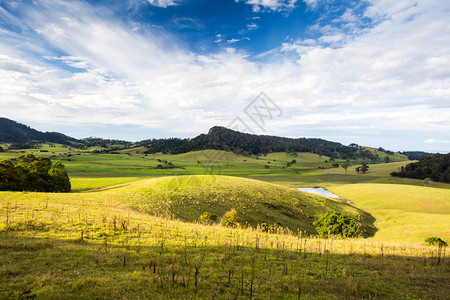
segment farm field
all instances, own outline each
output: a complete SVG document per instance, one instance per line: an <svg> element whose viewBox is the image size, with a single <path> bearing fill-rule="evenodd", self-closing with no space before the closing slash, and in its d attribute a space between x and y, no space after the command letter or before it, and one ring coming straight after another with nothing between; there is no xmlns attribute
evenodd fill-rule
<svg viewBox="0 0 450 300"><path fill-rule="evenodd" d="M249 157L216 150L207 150L175 155L160 154L142 154L142 149L128 149L115 154L94 154L61 148L55 159L65 164L71 178L72 192L67 194L0 192L0 252L7 262L0 270L0 298L126 298L185 299L200 298L237 299L260 298L309 299L369 298L444 298L450 291L446 283L450 279L449 264L437 247L428 246L423 240L430 236L438 236L448 241L450 237L450 184L432 182L431 187L423 187L420 180L389 177L389 173L397 170L408 162L370 164L366 174L355 173L356 163L346 170L332 166L329 158L310 153L287 154L279 153ZM327 210L339 211L360 220L372 237L351 239L322 239L309 235L316 233L311 223ZM292 188L322 186L345 199L334 200L297 191ZM221 217L234 207L244 228L227 228L218 224ZM199 218L205 211L218 216L217 222L202 223ZM24 153L0 153L1 158L14 158Z"/></svg>
<svg viewBox="0 0 450 300"><path fill-rule="evenodd" d="M421 241L430 236L438 236L446 240L450 240L450 190L446 189L392 184L354 184L348 185L332 186L328 187L329 190L347 200L351 201L353 205L366 211L372 214L376 219L375 226L379 229L374 238L379 240L415 242Z"/></svg>
<svg viewBox="0 0 450 300"><path fill-rule="evenodd" d="M304 298L325 299L378 297L383 298L443 298L448 294L449 266L445 260L437 265L437 248L420 243L392 242L374 239L319 239L279 228L269 232L251 228L235 229L214 225L206 225L173 219L169 216L158 216L136 205L143 193L165 193L177 199L193 186L211 185L210 176L197 178L147 180L100 192L60 194L0 192L2 202L0 218L0 252L5 262L0 270L0 296L7 298L33 297L41 299L62 298L197 298L242 299L267 297L293 299ZM264 183L251 181L241 185L254 185L258 190L269 188L273 192L278 189L282 198L288 193L298 194L304 201L332 201ZM226 188L221 189L217 187L213 190L229 192L227 181L240 179L219 177L219 183ZM207 203L211 198L200 191L193 199ZM246 200L245 195L236 196Z"/></svg>

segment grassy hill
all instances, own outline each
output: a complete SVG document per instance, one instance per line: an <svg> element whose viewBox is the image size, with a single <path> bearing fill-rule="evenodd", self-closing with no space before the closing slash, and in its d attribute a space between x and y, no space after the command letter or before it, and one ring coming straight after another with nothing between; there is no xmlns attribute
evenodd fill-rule
<svg viewBox="0 0 450 300"><path fill-rule="evenodd" d="M141 212L152 214L168 214L184 221L198 221L201 214L207 211L220 217L233 208L237 210L241 223L250 225L254 227L261 223L274 224L296 231L305 231L309 233L316 233L312 222L325 212L339 212L352 217L360 221L363 228L373 234L372 217L364 212L347 204L331 200L323 197L312 195L288 188L264 182L249 179L226 176L195 175L191 176L166 177L137 182L122 188L107 191L107 197L118 200Z"/></svg>
<svg viewBox="0 0 450 300"><path fill-rule="evenodd" d="M11 143L43 142L51 142L65 144L78 143L79 141L75 139L60 133L54 132L44 132L38 131L23 124L14 121L9 119L0 117L0 142Z"/></svg>

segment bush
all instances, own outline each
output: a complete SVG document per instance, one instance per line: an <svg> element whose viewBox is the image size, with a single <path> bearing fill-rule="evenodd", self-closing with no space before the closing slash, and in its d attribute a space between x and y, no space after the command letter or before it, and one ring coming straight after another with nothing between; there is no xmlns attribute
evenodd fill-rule
<svg viewBox="0 0 450 300"><path fill-rule="evenodd" d="M241 224L238 217L237 211L233 208L233 209L225 213L225 214L222 218L220 223L224 226L229 227L238 228L236 227L241 227Z"/></svg>
<svg viewBox="0 0 450 300"><path fill-rule="evenodd" d="M208 212L204 212L200 217L200 221L204 223L215 223L213 222L217 221L217 215Z"/></svg>
<svg viewBox="0 0 450 300"><path fill-rule="evenodd" d="M438 237L434 236L433 237L429 237L425 239L425 242L429 244L430 245L436 245L440 247L446 247L448 246L447 242Z"/></svg>
<svg viewBox="0 0 450 300"><path fill-rule="evenodd" d="M262 231L265 232L275 232L275 227L274 225L270 225L266 223L261 223L259 226Z"/></svg>
<svg viewBox="0 0 450 300"><path fill-rule="evenodd" d="M343 237L356 237L358 234L358 228L356 220L337 212L333 213L326 213L321 216L318 220L314 221L313 225L316 226L316 230L319 234L324 235L331 235Z"/></svg>

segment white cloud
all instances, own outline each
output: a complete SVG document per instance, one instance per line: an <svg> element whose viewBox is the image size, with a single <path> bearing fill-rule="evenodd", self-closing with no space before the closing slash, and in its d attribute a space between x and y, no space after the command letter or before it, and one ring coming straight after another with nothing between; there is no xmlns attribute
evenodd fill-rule
<svg viewBox="0 0 450 300"><path fill-rule="evenodd" d="M151 5L165 8L169 6L173 6L178 5L180 1L174 0L148 0L148 1Z"/></svg>
<svg viewBox="0 0 450 300"><path fill-rule="evenodd" d="M252 5L253 9L254 12L267 11L283 11L290 10L294 9L298 0L242 0L240 1L245 1L246 4Z"/></svg>
<svg viewBox="0 0 450 300"><path fill-rule="evenodd" d="M396 150L423 149L423 142L433 136L436 141L447 141L450 130L450 70L450 30L448 19L450 5L434 0L408 8L409 1L400 1L398 8L389 7L382 1L373 2L365 14L374 20L373 26L356 34L318 26L319 37L285 44L265 55L263 63L256 63L236 48L226 48L221 52L203 55L190 52L180 47L170 35L142 29L137 32L128 26L82 2L53 1L41 1L39 12L28 8L22 21L29 31L34 27L43 41L32 35L29 41L10 32L0 32L0 102L3 116L35 123L58 122L76 128L100 123L106 126L131 125L185 134L194 135L216 124L227 126L260 91L266 92L285 112L282 119L270 122L270 133L297 136L303 135L325 137L349 143L368 144L372 141L381 141L378 145ZM65 54L56 57L43 46L48 45ZM433 143L440 149L445 150L448 144ZM297 56L297 61L288 59L289 54ZM217 35L216 39L226 41L224 35ZM148 138L137 133L135 139ZM46 56L41 61L35 58L39 55Z"/></svg>
<svg viewBox="0 0 450 300"><path fill-rule="evenodd" d="M431 144L449 144L450 142L450 140L439 140L432 138L430 138L426 140L425 139L424 143Z"/></svg>
<svg viewBox="0 0 450 300"><path fill-rule="evenodd" d="M258 25L254 23L250 23L252 24L247 24L247 29L251 31L252 30L256 30L258 27Z"/></svg>
<svg viewBox="0 0 450 300"><path fill-rule="evenodd" d="M226 43L230 44L235 43L240 41L240 39L234 39L235 38L226 41L228 42Z"/></svg>

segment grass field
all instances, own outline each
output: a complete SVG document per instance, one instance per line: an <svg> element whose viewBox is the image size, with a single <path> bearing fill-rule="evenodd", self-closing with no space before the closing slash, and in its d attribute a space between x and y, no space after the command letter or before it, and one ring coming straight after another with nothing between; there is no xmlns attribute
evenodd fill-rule
<svg viewBox="0 0 450 300"><path fill-rule="evenodd" d="M145 155L142 148L123 150L116 154L93 154L83 151L47 145L40 149L28 150L37 155L54 156L65 164L71 178L72 193L62 194L0 192L0 256L3 262L0 268L0 298L75 299L85 298L224 299L445 299L449 294L450 269L447 258L441 257L438 264L438 248L425 245L424 239L429 236L437 236L450 241L450 184L432 182L431 187L423 187L420 180L389 177L389 173L397 170L408 162L371 165L367 174L357 174L353 164L346 172L341 168L333 168L329 158L309 153L288 154L280 153L249 157L216 150L199 151L176 155L158 154ZM357 218L370 227L373 221L377 229L374 237L366 239L321 239L300 234L296 230L314 232L311 222L326 210L340 211ZM198 224L199 216L205 212L217 214L219 218L233 207L237 210L241 222L253 227L233 229L220 226ZM328 199L299 192L288 188L301 186L322 186L351 202ZM275 233L264 232L257 226L262 223L277 224ZM14 158L24 153L0 153L0 158ZM169 161L176 169L156 169L158 163L167 168ZM285 165L294 159L298 162L289 167ZM404 159L391 157L391 161Z"/></svg>
<svg viewBox="0 0 450 300"><path fill-rule="evenodd" d="M404 241L419 241L431 236L440 236L446 240L450 240L450 190L448 189L388 184L353 184L351 185L345 185L328 187L329 190L342 197L351 201L355 206L364 210L372 214L376 219L375 225L379 230L374 237L379 240Z"/></svg>
<svg viewBox="0 0 450 300"><path fill-rule="evenodd" d="M0 268L0 298L75 299L99 298L204 299L261 299L270 298L297 299L386 298L394 299L417 298L444 299L450 291L447 283L450 278L449 265L445 259L437 265L436 248L418 244L391 243L360 239L348 240L322 240L293 234L280 228L273 234L254 229L234 229L190 223L158 217L131 209L126 200L109 197L112 190L102 192L58 194L0 192L0 254L3 262Z"/></svg>

